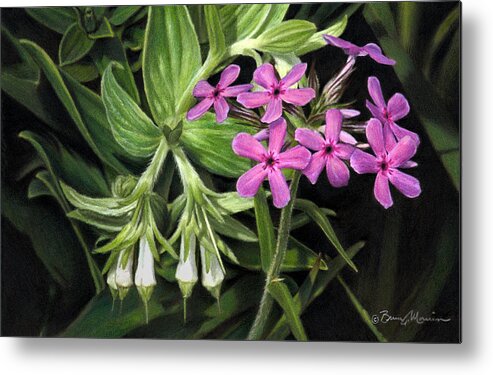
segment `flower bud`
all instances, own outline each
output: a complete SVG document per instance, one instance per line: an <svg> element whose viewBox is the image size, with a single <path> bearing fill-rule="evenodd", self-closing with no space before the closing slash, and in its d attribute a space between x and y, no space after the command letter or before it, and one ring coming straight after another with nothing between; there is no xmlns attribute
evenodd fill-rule
<svg viewBox="0 0 493 375"><path fill-rule="evenodd" d="M114 301L118 293L118 288L116 282L116 273L117 265L115 262L111 267L108 273L107 278L107 283L108 285Z"/></svg>
<svg viewBox="0 0 493 375"><path fill-rule="evenodd" d="M218 300L220 296L221 285L224 279L224 273L222 269L216 254L207 253L204 247L200 245L200 250L202 269L202 276L201 281L203 286Z"/></svg>
<svg viewBox="0 0 493 375"><path fill-rule="evenodd" d="M180 259L177 267L175 276L177 280L182 293L184 299L189 298L192 293L192 290L198 279L198 274L195 256L196 242L195 234L191 233L190 236L188 246L188 256L186 257L187 253L185 247L185 237L183 234L181 238L180 251Z"/></svg>
<svg viewBox="0 0 493 375"><path fill-rule="evenodd" d="M119 297L122 301L127 294L129 289L133 284L133 277L132 273L133 269L133 248L126 261L126 264L123 264L123 260L125 256L126 251L120 251L116 265L115 276L115 281L118 289Z"/></svg>
<svg viewBox="0 0 493 375"><path fill-rule="evenodd" d="M147 307L147 303L150 299L151 295L156 284L155 272L154 267L154 261L152 253L148 242L145 236L140 237L139 252L137 268L135 274L135 284L137 288L140 295Z"/></svg>

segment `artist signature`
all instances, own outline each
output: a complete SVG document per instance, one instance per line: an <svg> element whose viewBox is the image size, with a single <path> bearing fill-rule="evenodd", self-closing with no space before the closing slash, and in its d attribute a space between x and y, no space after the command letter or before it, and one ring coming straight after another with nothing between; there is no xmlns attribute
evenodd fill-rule
<svg viewBox="0 0 493 375"><path fill-rule="evenodd" d="M399 322L399 325L406 326L410 323L422 324L429 322L450 322L452 318L445 318L436 316L435 312L433 312L428 316L422 316L419 311L411 310L403 316L396 315L392 315L388 310L382 310L377 314L372 315L371 319L373 324L386 324L390 322Z"/></svg>

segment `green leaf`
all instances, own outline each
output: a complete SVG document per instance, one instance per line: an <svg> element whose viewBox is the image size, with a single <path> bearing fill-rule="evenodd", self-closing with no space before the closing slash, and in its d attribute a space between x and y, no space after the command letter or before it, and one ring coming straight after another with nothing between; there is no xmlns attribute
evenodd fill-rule
<svg viewBox="0 0 493 375"><path fill-rule="evenodd" d="M329 27L321 31L314 33L307 41L296 48L294 52L296 56L301 56L316 50L324 47L327 45L323 37L324 34L327 34L338 37L343 33L347 25L348 18L346 15L340 19L336 21Z"/></svg>
<svg viewBox="0 0 493 375"><path fill-rule="evenodd" d="M99 73L95 65L90 62L80 61L73 64L63 66L62 70L71 76L77 81L82 83L86 83L94 80L99 77Z"/></svg>
<svg viewBox="0 0 493 375"><path fill-rule="evenodd" d="M192 102L191 85L197 72L201 66L201 58L198 40L186 6L171 5L173 6L150 7L144 43L142 68L145 91L151 112L156 123L160 127L167 126L174 128L178 123L177 116L181 116L190 106Z"/></svg>
<svg viewBox="0 0 493 375"><path fill-rule="evenodd" d="M333 228L328 219L322 210L316 205L312 202L307 200L301 199L297 199L295 202L295 208L304 212L317 224L341 256L345 259L348 264L354 271L358 272L356 265L352 261L342 246Z"/></svg>
<svg viewBox="0 0 493 375"><path fill-rule="evenodd" d="M220 60L226 52L226 48L225 37L223 31L218 9L217 5L205 5L204 9L207 31L209 43L209 52L208 59L212 60L216 59Z"/></svg>
<svg viewBox="0 0 493 375"><path fill-rule="evenodd" d="M30 16L43 25L56 32L62 34L64 34L68 27L74 23L77 19L77 16L72 7L37 7L35 8L25 8L26 11Z"/></svg>
<svg viewBox="0 0 493 375"><path fill-rule="evenodd" d="M385 54L399 62L393 67L404 88L411 103L411 108L415 111L429 138L435 150L439 156L456 189L460 189L460 163L458 122L451 117L435 88L415 66L412 59L403 48L397 38L397 34L392 19L392 14L388 4L380 3L369 3L365 5L363 14L376 35Z"/></svg>
<svg viewBox="0 0 493 375"><path fill-rule="evenodd" d="M291 294L288 288L282 281L278 280L273 280L268 286L268 290L270 294L276 301L280 305L284 312L287 321L293 334L298 341L308 341L303 325L295 307L295 303Z"/></svg>
<svg viewBox="0 0 493 375"><path fill-rule="evenodd" d="M61 66L71 64L80 60L90 51L94 44L94 40L90 39L85 32L79 25L78 23L73 23L66 31L63 36L59 46L58 57L59 55L59 62Z"/></svg>
<svg viewBox="0 0 493 375"><path fill-rule="evenodd" d="M276 241L274 229L266 197L265 190L261 186L254 198L255 217L256 221L259 242L262 270L267 273L273 258L276 244Z"/></svg>
<svg viewBox="0 0 493 375"><path fill-rule="evenodd" d="M184 121L183 131L180 141L193 161L215 174L227 177L237 177L250 168L250 161L235 154L231 147L232 140L238 133L243 132L253 133L254 129L237 120L229 118L221 124L216 123L213 113L207 113L201 118L194 121Z"/></svg>
<svg viewBox="0 0 493 375"><path fill-rule="evenodd" d="M265 31L276 26L282 22L288 10L290 4L271 4L269 12L266 18L257 32L257 35L259 35Z"/></svg>
<svg viewBox="0 0 493 375"><path fill-rule="evenodd" d="M90 39L94 39L113 38L115 35L109 21L106 17L103 17L103 18L99 27L95 32L91 33L88 34L88 35Z"/></svg>
<svg viewBox="0 0 493 375"><path fill-rule="evenodd" d="M263 52L282 53L287 53L295 51L299 46L304 44L316 31L316 26L310 22L302 20L287 20L263 32L256 40L254 48Z"/></svg>
<svg viewBox="0 0 493 375"><path fill-rule="evenodd" d="M44 173L49 173L46 171L42 171L37 174L36 178L33 179L29 185L28 190L28 198L31 199L37 198L43 196L53 196L53 195L51 191L43 181L39 178L38 177L39 174Z"/></svg>
<svg viewBox="0 0 493 375"><path fill-rule="evenodd" d="M225 214L229 215L245 211L249 209L253 208L254 202L253 198L244 198L239 196L237 192L226 192L228 193L223 193L218 197L211 197L212 202L217 204L219 210Z"/></svg>
<svg viewBox="0 0 493 375"><path fill-rule="evenodd" d="M256 234L243 224L239 221L235 219L230 216L222 216L223 222L219 222L212 217L209 219L214 229L219 233L225 236L242 241L249 242L257 242L258 240Z"/></svg>
<svg viewBox="0 0 493 375"><path fill-rule="evenodd" d="M118 232L122 230L123 226L127 223L129 219L125 216L119 217L112 217L101 215L93 211L77 209L72 211L68 213L68 217L82 222L89 225L97 228L105 232Z"/></svg>
<svg viewBox="0 0 493 375"><path fill-rule="evenodd" d="M104 73L102 79L102 99L105 106L108 120L111 125L113 134L117 142L132 156L145 159L151 157L157 148L161 139L164 135L153 123L125 91L120 87L113 74L113 66L109 64Z"/></svg>
<svg viewBox="0 0 493 375"><path fill-rule="evenodd" d="M142 7L143 6L118 6L113 12L109 20L111 24L116 25L114 26L119 26L126 22L128 20L139 11Z"/></svg>
<svg viewBox="0 0 493 375"><path fill-rule="evenodd" d="M259 34L268 18L272 5L270 4L244 4L240 5L234 4L229 4L222 7L220 11L221 20L224 32L228 45L240 40L249 38L253 38Z"/></svg>

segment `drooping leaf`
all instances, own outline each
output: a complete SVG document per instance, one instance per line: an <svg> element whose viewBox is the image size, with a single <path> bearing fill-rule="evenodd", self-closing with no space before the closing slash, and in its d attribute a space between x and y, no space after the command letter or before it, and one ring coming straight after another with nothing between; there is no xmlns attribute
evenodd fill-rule
<svg viewBox="0 0 493 375"><path fill-rule="evenodd" d="M239 221L235 219L230 216L222 216L223 222L220 222L215 219L211 217L210 219L212 227L219 233L234 239L247 242L257 242L258 239L254 232L247 227Z"/></svg>

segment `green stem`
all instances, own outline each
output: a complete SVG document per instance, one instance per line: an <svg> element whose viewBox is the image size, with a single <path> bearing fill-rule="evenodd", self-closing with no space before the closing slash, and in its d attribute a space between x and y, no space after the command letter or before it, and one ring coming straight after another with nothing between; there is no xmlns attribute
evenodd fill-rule
<svg viewBox="0 0 493 375"><path fill-rule="evenodd" d="M295 172L292 179L290 189L291 199L287 206L282 209L275 252L268 271L265 285L259 308L253 324L247 338L249 340L260 340L264 332L273 304L273 299L268 291L268 287L271 282L279 277L282 264L284 260L288 242L293 208L297 193L300 176L300 172Z"/></svg>

